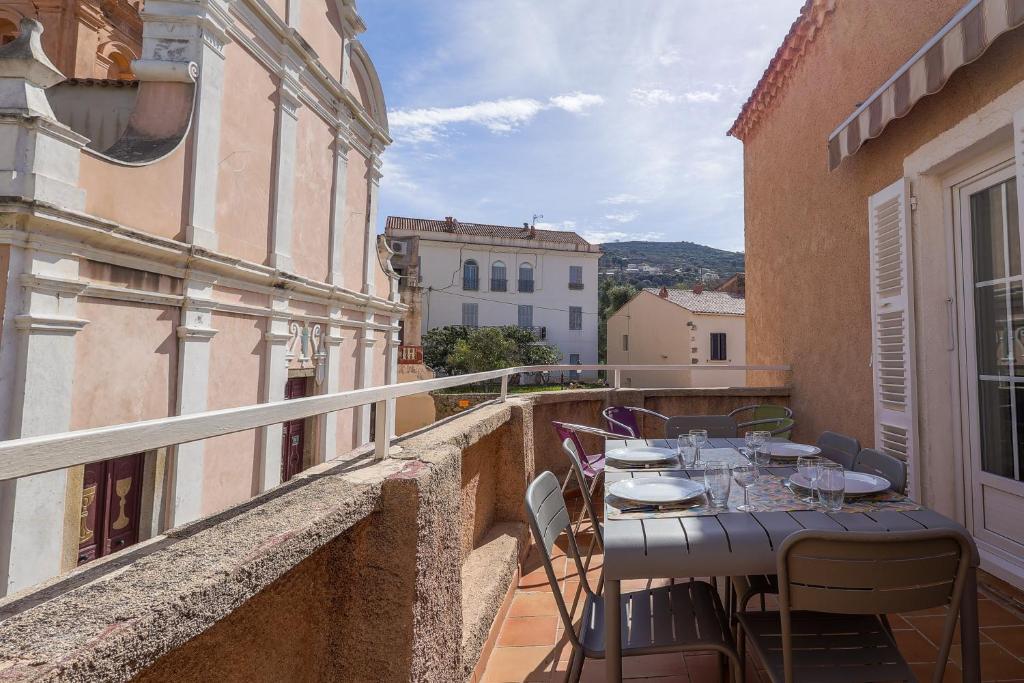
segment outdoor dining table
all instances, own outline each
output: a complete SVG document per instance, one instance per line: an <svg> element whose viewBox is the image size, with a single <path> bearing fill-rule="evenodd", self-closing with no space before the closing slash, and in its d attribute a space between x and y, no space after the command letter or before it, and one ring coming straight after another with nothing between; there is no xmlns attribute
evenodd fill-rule
<svg viewBox="0 0 1024 683"><path fill-rule="evenodd" d="M605 604L606 682L622 681L620 596L621 581L635 579L665 579L691 577L725 577L776 573L776 552L786 537L801 529L890 532L936 528L963 528L957 522L929 509L826 513L820 510L744 512L729 509L716 514L649 518L617 518L606 513L604 529L604 600ZM975 547L960 607L963 681L980 682L980 662L976 570L980 559ZM658 476L701 477L704 471L673 468L644 469L619 469L608 462L606 466L606 502L608 485L622 479ZM607 440L606 451L629 445L673 447L674 443L664 439ZM744 440L712 438L704 448L740 448ZM794 467L764 467L770 475L785 477L795 472Z"/></svg>

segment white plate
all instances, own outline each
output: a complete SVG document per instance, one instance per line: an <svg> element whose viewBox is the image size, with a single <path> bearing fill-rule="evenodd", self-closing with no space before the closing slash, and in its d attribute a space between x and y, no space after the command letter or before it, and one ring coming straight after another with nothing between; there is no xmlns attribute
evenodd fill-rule
<svg viewBox="0 0 1024 683"><path fill-rule="evenodd" d="M821 449L815 446L788 442L771 442L767 444L772 458L781 459L791 458L795 459L802 456L815 456L820 455Z"/></svg>
<svg viewBox="0 0 1024 683"><path fill-rule="evenodd" d="M870 495L883 492L891 488L891 482L882 477L866 473L845 471L846 496L853 497ZM790 481L808 490L811 486L810 482L800 473L796 473L790 476Z"/></svg>
<svg viewBox="0 0 1024 683"><path fill-rule="evenodd" d="M684 502L703 495L705 491L704 485L693 480L673 477L659 477L652 478L621 480L609 485L608 492L616 497L633 502L657 505L661 505Z"/></svg>
<svg viewBox="0 0 1024 683"><path fill-rule="evenodd" d="M645 465L677 459L677 454L675 450L671 449L647 446L629 446L622 448L614 449L605 453L608 459L632 465Z"/></svg>

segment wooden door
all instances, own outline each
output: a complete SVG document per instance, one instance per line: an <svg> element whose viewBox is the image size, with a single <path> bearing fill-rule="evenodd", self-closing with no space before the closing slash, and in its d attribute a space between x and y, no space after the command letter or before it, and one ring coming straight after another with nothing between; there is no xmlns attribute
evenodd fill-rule
<svg viewBox="0 0 1024 683"><path fill-rule="evenodd" d="M282 470L281 477L283 483L292 477L303 470L304 452L305 419L300 419L284 423L282 433L283 438L282 449ZM308 378L289 378L285 388L285 400L303 397L307 396Z"/></svg>
<svg viewBox="0 0 1024 683"><path fill-rule="evenodd" d="M137 454L87 465L84 473L78 565L112 553L138 542L141 501L143 454Z"/></svg>

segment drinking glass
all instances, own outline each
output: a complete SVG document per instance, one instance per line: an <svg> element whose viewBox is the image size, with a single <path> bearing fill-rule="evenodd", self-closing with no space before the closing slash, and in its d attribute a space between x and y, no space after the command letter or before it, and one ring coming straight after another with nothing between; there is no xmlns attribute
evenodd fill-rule
<svg viewBox="0 0 1024 683"><path fill-rule="evenodd" d="M751 464L745 465L736 465L732 467L732 476L735 481L743 490L744 500L742 505L737 506L737 510L747 512L755 511L755 507L749 503L748 492L748 488L755 483L758 477L757 465Z"/></svg>
<svg viewBox="0 0 1024 683"><path fill-rule="evenodd" d="M707 430L701 429L690 430L688 436L691 444L695 449L695 458L694 467L698 469L703 469L707 464L701 459L700 449L708 439L708 434Z"/></svg>
<svg viewBox="0 0 1024 683"><path fill-rule="evenodd" d="M727 507L731 488L731 472L727 463L723 461L710 461L705 463L704 470L705 483L712 507Z"/></svg>
<svg viewBox="0 0 1024 683"><path fill-rule="evenodd" d="M823 459L817 456L800 456L797 461L797 468L798 472L810 485L811 494L803 498L803 502L812 503L816 503L815 490L819 472Z"/></svg>
<svg viewBox="0 0 1024 683"><path fill-rule="evenodd" d="M845 491L845 474L843 468L837 463L826 461L819 465L816 486L819 500L826 510L832 512L840 512L843 506Z"/></svg>
<svg viewBox="0 0 1024 683"><path fill-rule="evenodd" d="M741 449L741 454L745 456L749 461L754 462L755 455L757 447L757 440L753 431L747 431L744 436L745 448Z"/></svg>
<svg viewBox="0 0 1024 683"><path fill-rule="evenodd" d="M771 433L768 431L753 431L753 438L756 445L754 452L754 462L760 468L765 468L769 466L771 461L771 455L769 451L766 447L771 439Z"/></svg>
<svg viewBox="0 0 1024 683"><path fill-rule="evenodd" d="M690 444L689 436L682 436L677 439L677 453L679 458L680 464L683 469L692 469L694 466L696 451Z"/></svg>

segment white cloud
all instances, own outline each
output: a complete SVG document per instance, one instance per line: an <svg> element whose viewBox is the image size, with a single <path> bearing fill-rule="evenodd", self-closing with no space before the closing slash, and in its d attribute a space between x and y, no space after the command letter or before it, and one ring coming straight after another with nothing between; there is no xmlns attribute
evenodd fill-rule
<svg viewBox="0 0 1024 683"><path fill-rule="evenodd" d="M614 222L623 223L628 223L634 221L640 214L636 211L631 211L627 212L608 214L603 217L606 219Z"/></svg>
<svg viewBox="0 0 1024 683"><path fill-rule="evenodd" d="M552 97L549 101L554 106L571 113L581 113L587 108L603 104L605 100L603 96L578 92Z"/></svg>
<svg viewBox="0 0 1024 683"><path fill-rule="evenodd" d="M674 49L671 49L658 56L658 62L663 66L669 66L680 62L682 58L678 51Z"/></svg>
<svg viewBox="0 0 1024 683"><path fill-rule="evenodd" d="M632 241L636 240L645 241L658 241L664 239L664 233L657 232L635 233L628 233L620 231L595 229L597 230L588 230L580 232L581 237L593 244L598 244L617 241Z"/></svg>
<svg viewBox="0 0 1024 683"><path fill-rule="evenodd" d="M538 221L535 227L546 230L562 230L571 231L576 228L577 222L573 220L566 220L561 222L553 223Z"/></svg>
<svg viewBox="0 0 1024 683"><path fill-rule="evenodd" d="M604 198L600 202L601 204L612 205L635 204L644 204L650 201L646 199L633 194L623 193L622 193Z"/></svg>
<svg viewBox="0 0 1024 683"><path fill-rule="evenodd" d="M695 103L716 103L720 101L720 93L707 90L701 90L689 91L677 94L662 88L635 88L630 95L630 99L635 103L647 106L662 104L671 104L680 102Z"/></svg>
<svg viewBox="0 0 1024 683"><path fill-rule="evenodd" d="M684 93L682 97L688 102L693 103L706 103L719 102L720 98L720 94L717 92L713 92L701 90Z"/></svg>
<svg viewBox="0 0 1024 683"><path fill-rule="evenodd" d="M479 102L469 105L391 111L388 116L390 126L402 140L412 142L434 142L447 126L469 123L483 126L493 133L509 133L528 123L544 110L554 108L575 114L583 114L587 108L603 104L604 98L599 95L576 92L551 97L548 104L532 98L510 98Z"/></svg>

